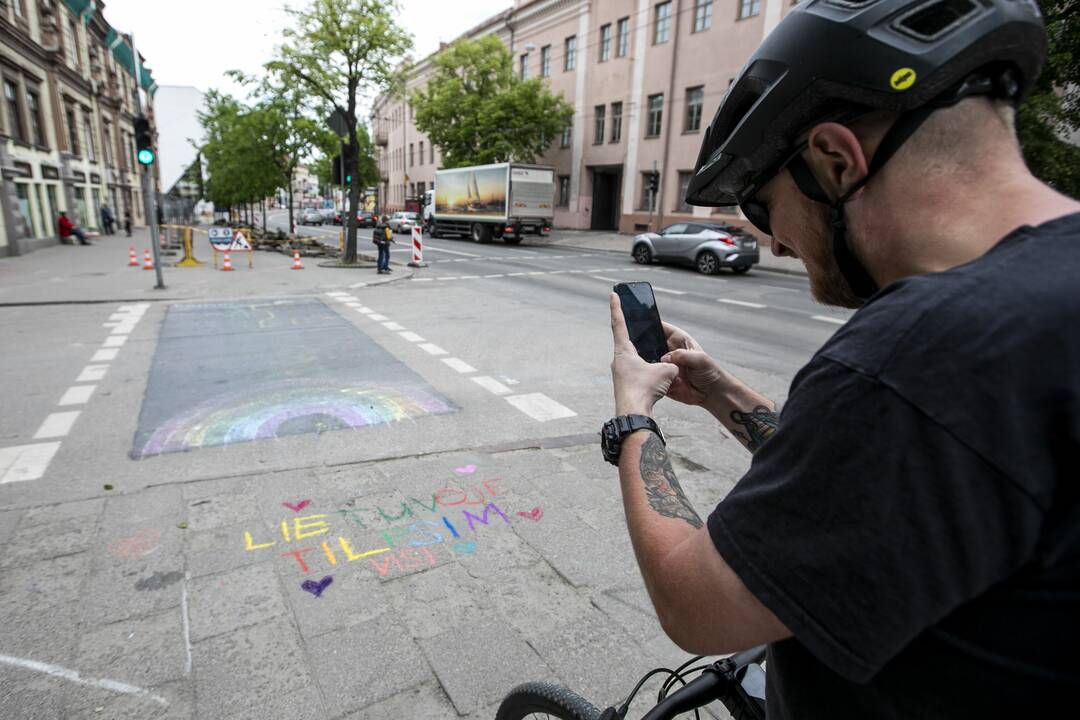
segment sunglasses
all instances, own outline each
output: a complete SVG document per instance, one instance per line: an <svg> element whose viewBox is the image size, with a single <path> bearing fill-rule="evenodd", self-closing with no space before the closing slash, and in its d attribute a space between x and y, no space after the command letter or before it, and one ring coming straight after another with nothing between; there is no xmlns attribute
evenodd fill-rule
<svg viewBox="0 0 1080 720"><path fill-rule="evenodd" d="M741 210L751 224L757 229L768 236L772 236L768 205L762 201L756 199L757 192L771 179L775 177L781 172L797 157L806 149L808 143L804 141L797 146L774 170L766 175L768 179L752 189L747 198L740 200L738 204Z"/></svg>

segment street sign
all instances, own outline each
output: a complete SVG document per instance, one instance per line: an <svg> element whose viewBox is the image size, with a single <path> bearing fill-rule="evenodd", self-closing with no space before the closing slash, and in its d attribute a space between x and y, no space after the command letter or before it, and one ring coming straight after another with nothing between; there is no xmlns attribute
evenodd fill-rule
<svg viewBox="0 0 1080 720"><path fill-rule="evenodd" d="M332 131L340 137L343 137L348 134L348 128L347 119L343 113L336 109L326 118L326 122Z"/></svg>
<svg viewBox="0 0 1080 720"><path fill-rule="evenodd" d="M252 246L244 233L240 230L235 230L225 227L213 227L208 229L209 241L215 250L220 251L252 250Z"/></svg>

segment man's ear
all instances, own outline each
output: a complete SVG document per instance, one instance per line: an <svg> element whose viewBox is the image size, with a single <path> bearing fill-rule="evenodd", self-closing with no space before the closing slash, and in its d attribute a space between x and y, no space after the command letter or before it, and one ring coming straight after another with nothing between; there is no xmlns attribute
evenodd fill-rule
<svg viewBox="0 0 1080 720"><path fill-rule="evenodd" d="M808 137L808 147L804 154L807 163L829 197L838 198L868 174L868 161L859 139L851 129L841 124L829 122L819 124L812 129Z"/></svg>

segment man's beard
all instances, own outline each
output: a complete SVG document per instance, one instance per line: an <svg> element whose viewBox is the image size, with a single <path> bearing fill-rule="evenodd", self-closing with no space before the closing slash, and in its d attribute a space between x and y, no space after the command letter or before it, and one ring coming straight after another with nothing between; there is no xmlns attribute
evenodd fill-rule
<svg viewBox="0 0 1080 720"><path fill-rule="evenodd" d="M820 205L820 211L812 213L805 225L807 235L806 242L802 244L800 255L807 269L812 297L817 301L826 305L854 309L861 307L863 303L855 294L841 272L835 258L833 251L833 229L828 220L828 209ZM846 233L850 236L850 228Z"/></svg>

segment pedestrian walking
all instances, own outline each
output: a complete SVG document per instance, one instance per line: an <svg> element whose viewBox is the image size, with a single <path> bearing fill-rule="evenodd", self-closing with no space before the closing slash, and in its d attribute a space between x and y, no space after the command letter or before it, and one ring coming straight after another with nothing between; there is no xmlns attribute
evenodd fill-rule
<svg viewBox="0 0 1080 720"><path fill-rule="evenodd" d="M125 209L124 216L124 227L127 237L132 237L132 220L130 210Z"/></svg>
<svg viewBox="0 0 1080 720"><path fill-rule="evenodd" d="M79 244L84 245L91 245L91 243L82 229L74 225L67 216L65 211L60 211L58 221L58 230L62 243L67 244L75 244L71 239L73 236L78 239Z"/></svg>
<svg viewBox="0 0 1080 720"><path fill-rule="evenodd" d="M110 208L107 204L103 204L100 210L101 224L103 233L107 235L112 235L115 231L115 219Z"/></svg>
<svg viewBox="0 0 1080 720"><path fill-rule="evenodd" d="M393 241L393 236L392 231L389 225L389 219L385 214L380 218L373 231L373 242L378 249L377 270L379 274L390 273L392 271L389 265L390 251L390 245Z"/></svg>

